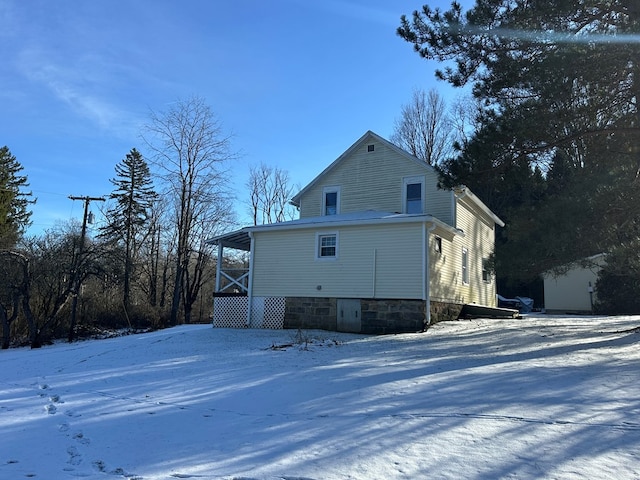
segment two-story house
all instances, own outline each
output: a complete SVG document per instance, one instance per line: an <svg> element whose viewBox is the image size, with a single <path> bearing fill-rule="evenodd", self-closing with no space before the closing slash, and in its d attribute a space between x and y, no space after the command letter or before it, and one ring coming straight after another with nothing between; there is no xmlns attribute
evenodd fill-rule
<svg viewBox="0 0 640 480"><path fill-rule="evenodd" d="M311 328L368 333L420 332L435 321L456 318L463 304L496 305L495 279L486 265L493 250L496 226L505 224L465 187L452 190L440 190L435 169L369 130L291 200L301 213L298 220L244 228L212 239L218 246L217 292L214 301L214 326L243 326L281 328ZM225 246L249 251L248 271L236 276L226 273L222 262ZM231 288L239 292L236 297L224 295Z"/></svg>

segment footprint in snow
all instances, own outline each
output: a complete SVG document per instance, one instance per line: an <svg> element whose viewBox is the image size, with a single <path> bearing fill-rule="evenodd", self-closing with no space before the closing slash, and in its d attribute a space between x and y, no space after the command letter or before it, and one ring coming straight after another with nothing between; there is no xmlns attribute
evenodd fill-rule
<svg viewBox="0 0 640 480"><path fill-rule="evenodd" d="M99 472L104 473L111 475L116 475L124 477L127 480L143 480L143 477L133 474L126 473L125 470L119 467L112 470L109 470L106 464L103 460L97 460L92 462L93 467Z"/></svg>
<svg viewBox="0 0 640 480"><path fill-rule="evenodd" d="M49 414L55 414L57 411L57 407L53 404L49 404L44 407L46 412Z"/></svg>
<svg viewBox="0 0 640 480"><path fill-rule="evenodd" d="M78 451L76 447L72 446L67 448L67 452L69 455L69 460L66 462L68 463L75 466L79 465L82 461L82 457L80 453Z"/></svg>
<svg viewBox="0 0 640 480"><path fill-rule="evenodd" d="M50 395L49 397L49 401L53 403L65 403L60 399L59 395Z"/></svg>
<svg viewBox="0 0 640 480"><path fill-rule="evenodd" d="M81 431L80 431L73 434L72 438L78 442L84 445L86 445L90 444L90 439L85 437Z"/></svg>

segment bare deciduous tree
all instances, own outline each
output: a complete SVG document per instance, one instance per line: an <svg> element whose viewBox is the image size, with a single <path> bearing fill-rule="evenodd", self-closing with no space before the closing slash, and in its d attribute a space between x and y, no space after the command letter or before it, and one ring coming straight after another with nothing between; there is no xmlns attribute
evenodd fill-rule
<svg viewBox="0 0 640 480"><path fill-rule="evenodd" d="M458 97L451 105L450 110L450 120L451 128L454 144L457 144L459 149L464 148L469 142L473 136L481 127L480 117L481 107L479 100L470 95Z"/></svg>
<svg viewBox="0 0 640 480"><path fill-rule="evenodd" d="M271 167L262 163L258 166L251 167L249 179L246 184L250 194L250 211L254 225L281 222L295 218L295 209L288 203L293 194L293 188L290 184L288 171L277 168Z"/></svg>
<svg viewBox="0 0 640 480"><path fill-rule="evenodd" d="M200 247L200 238L194 238L194 232L198 224L220 221L211 212L215 210L215 206L225 202L229 197L226 187L228 176L224 165L235 156L230 152L230 136L224 133L222 126L202 98L194 97L187 100L179 100L167 111L161 114L151 113L151 123L145 128L148 134L144 139L154 154L153 163L160 174L160 178L166 193L173 201L173 218L176 235L175 268L170 320L171 324L177 324L186 273L191 265L192 253L195 249L193 243Z"/></svg>
<svg viewBox="0 0 640 480"><path fill-rule="evenodd" d="M440 94L434 88L428 92L417 88L413 93L411 101L402 106L400 118L396 119L394 126L394 131L391 137L392 142L406 150L413 155L431 165L438 165L451 151L453 142L451 136L451 123L447 114L446 103Z"/></svg>

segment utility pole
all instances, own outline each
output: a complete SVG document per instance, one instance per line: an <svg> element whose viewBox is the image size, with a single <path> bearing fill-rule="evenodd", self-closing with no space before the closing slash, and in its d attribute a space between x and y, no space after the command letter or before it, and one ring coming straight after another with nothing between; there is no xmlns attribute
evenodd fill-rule
<svg viewBox="0 0 640 480"><path fill-rule="evenodd" d="M89 216L89 206L91 201L105 201L104 197L74 196L67 197L73 201L80 200L84 202L84 210L79 249L78 247L78 252L73 261L72 276L72 285L71 290L72 296L72 306L70 327L67 341L72 342L74 338L76 322L77 302L82 280L82 276L79 270L79 268L82 258L86 234L87 223Z"/></svg>

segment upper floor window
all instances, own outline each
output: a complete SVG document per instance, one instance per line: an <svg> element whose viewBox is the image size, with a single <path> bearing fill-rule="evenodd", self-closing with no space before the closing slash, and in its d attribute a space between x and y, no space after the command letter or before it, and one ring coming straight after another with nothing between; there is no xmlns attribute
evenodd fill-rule
<svg viewBox="0 0 640 480"><path fill-rule="evenodd" d="M403 212L409 214L419 214L424 213L424 177L420 176L416 177L405 177L403 180Z"/></svg>
<svg viewBox="0 0 640 480"><path fill-rule="evenodd" d="M323 190L323 194L322 215L337 215L340 210L340 188L335 186L331 187L325 187Z"/></svg>

